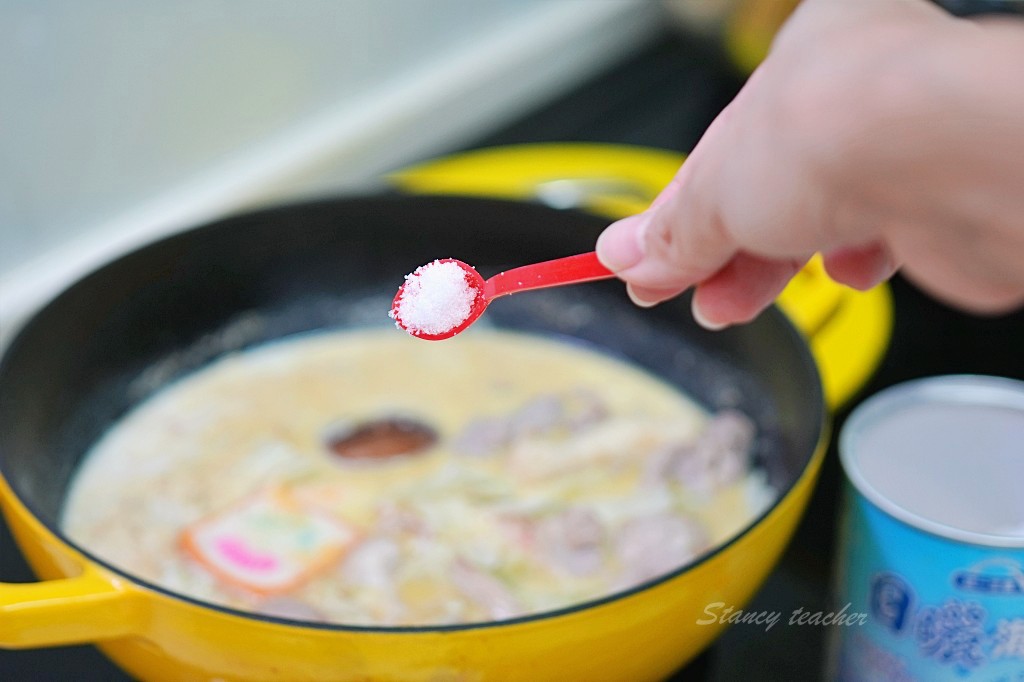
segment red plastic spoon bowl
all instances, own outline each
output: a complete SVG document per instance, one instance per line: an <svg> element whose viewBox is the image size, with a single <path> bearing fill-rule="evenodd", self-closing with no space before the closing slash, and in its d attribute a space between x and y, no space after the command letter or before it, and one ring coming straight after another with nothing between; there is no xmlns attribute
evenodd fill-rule
<svg viewBox="0 0 1024 682"><path fill-rule="evenodd" d="M465 280L469 290L465 295L471 298L468 314L463 320L439 332L428 332L406 323L402 318L403 299L406 290L424 268L419 269L407 277L405 282L399 289L392 303L391 316L399 327L417 338L428 340L438 340L450 338L467 328L480 317L491 301L506 295L532 290L612 278L614 274L599 262L594 252L581 254L524 266L502 272L486 280L470 265L455 259L441 259L427 265L455 264L464 271Z"/></svg>

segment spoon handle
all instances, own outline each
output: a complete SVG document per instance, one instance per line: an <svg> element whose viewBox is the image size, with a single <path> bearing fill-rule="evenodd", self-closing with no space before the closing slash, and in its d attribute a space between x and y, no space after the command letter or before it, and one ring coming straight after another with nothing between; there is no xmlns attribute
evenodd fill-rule
<svg viewBox="0 0 1024 682"><path fill-rule="evenodd" d="M485 299L489 301L502 296L518 292L610 278L615 275L598 261L595 251L581 254L519 267L502 272L486 280L483 291Z"/></svg>

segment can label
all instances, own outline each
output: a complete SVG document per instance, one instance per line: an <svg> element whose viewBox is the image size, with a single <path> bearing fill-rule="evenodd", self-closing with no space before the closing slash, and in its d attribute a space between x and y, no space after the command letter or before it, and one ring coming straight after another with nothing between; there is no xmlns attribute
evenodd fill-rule
<svg viewBox="0 0 1024 682"><path fill-rule="evenodd" d="M850 414L840 434L839 455L846 475L835 589L837 599L867 613L865 626L852 633L836 633L830 653L831 678L849 682L942 682L947 681L1024 682L1024 382L1004 378L962 375L921 379L891 387L867 400Z"/></svg>
<svg viewBox="0 0 1024 682"><path fill-rule="evenodd" d="M1008 548L979 547L951 541L920 531L884 514L850 487L846 491L838 593L852 604L851 608L868 613L865 627L838 634L834 678L846 682L940 682L946 680L981 680L996 682L1024 682L1024 551Z"/></svg>

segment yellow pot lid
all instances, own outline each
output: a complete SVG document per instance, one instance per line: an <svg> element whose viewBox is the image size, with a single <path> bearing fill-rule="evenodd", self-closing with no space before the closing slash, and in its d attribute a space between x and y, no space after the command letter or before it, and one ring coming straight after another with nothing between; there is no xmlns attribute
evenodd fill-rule
<svg viewBox="0 0 1024 682"><path fill-rule="evenodd" d="M532 144L482 149L442 158L395 172L388 178L397 188L413 193L466 195L541 202L560 207L577 208L613 219L643 211L675 174L686 156L665 150L617 145L582 143ZM893 312L891 292L884 284L864 293L836 283L827 276L820 258L816 256L797 274L776 302L804 334L819 367L827 403L833 410L843 405L865 384L883 358L891 335Z"/></svg>

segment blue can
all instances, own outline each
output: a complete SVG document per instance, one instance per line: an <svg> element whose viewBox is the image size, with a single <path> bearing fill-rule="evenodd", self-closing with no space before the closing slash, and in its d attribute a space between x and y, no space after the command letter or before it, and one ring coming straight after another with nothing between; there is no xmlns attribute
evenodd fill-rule
<svg viewBox="0 0 1024 682"><path fill-rule="evenodd" d="M839 437L840 457L846 476L835 589L838 604L866 616L859 625L833 630L830 678L846 682L931 682L975 680L990 682L1024 682L1024 382L995 377L951 376L917 380L889 388L865 401L848 418Z"/></svg>

